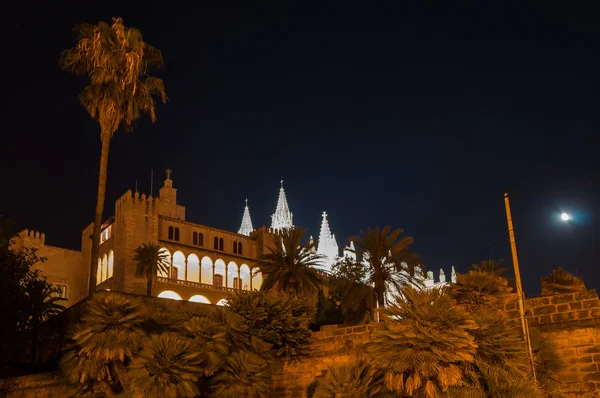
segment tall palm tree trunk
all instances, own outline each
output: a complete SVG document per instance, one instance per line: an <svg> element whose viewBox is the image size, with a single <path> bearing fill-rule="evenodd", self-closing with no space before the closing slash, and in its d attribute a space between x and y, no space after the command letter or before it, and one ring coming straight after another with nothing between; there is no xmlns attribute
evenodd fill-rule
<svg viewBox="0 0 600 398"><path fill-rule="evenodd" d="M148 297L152 297L153 277L152 267L148 267L150 268L147 271L147 295Z"/></svg>
<svg viewBox="0 0 600 398"><path fill-rule="evenodd" d="M98 186L96 210L95 211L94 227L92 237L92 244L90 264L89 291L89 296L93 295L96 290L97 278L97 262L99 250L101 228L102 222L106 188L108 159L110 142L110 134L106 131L102 131L102 145L100 163Z"/></svg>

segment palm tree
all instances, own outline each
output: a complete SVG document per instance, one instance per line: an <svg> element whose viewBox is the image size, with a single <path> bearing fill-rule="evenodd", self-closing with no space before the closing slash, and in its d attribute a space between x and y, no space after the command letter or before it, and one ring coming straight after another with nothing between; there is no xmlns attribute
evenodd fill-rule
<svg viewBox="0 0 600 398"><path fill-rule="evenodd" d="M241 350L232 353L227 356L223 369L216 374L211 381L212 397L235 398L239 397L258 398L267 397L271 395L271 375L269 362L262 358L258 355L250 351Z"/></svg>
<svg viewBox="0 0 600 398"><path fill-rule="evenodd" d="M89 287L89 295L96 291L97 263L106 185L108 157L111 138L120 127L130 131L143 112L148 113L153 123L156 119L154 95L158 95L164 104L167 100L163 80L147 75L149 69L162 67L162 52L144 42L140 31L133 28L125 28L122 18L113 18L113 25L101 21L97 25L83 24L77 26L78 41L76 46L66 50L61 54L60 63L62 69L81 75L89 76L90 81L79 96L82 105L93 119L97 119L100 126L101 151L97 199L92 240Z"/></svg>
<svg viewBox="0 0 600 398"><path fill-rule="evenodd" d="M541 392L532 378L530 374L529 358L527 349L518 328L510 325L505 315L495 311L480 311L472 315L478 327L469 332L474 338L477 347L474 361L470 363L465 363L464 371L469 385L484 392L486 396L511 397L515 396L532 397L540 396Z"/></svg>
<svg viewBox="0 0 600 398"><path fill-rule="evenodd" d="M314 252L315 244L308 241L301 243L306 230L299 228L290 228L273 235L274 248L268 247L270 252L260 257L258 263L258 267L264 278L260 289L266 291L271 290L282 291L300 297L316 296L323 281L317 271L321 264L322 257Z"/></svg>
<svg viewBox="0 0 600 398"><path fill-rule="evenodd" d="M362 359L357 361L346 364L335 366L330 366L327 372L324 376L319 378L309 387L311 391L307 392L307 396L311 398L327 398L344 397L351 398L376 397L381 396L383 389L383 385L381 376L381 372L375 371L368 361Z"/></svg>
<svg viewBox="0 0 600 398"><path fill-rule="evenodd" d="M195 349L199 351L202 356L202 369L203 375L207 377L211 376L223 366L226 356L229 352L231 347L231 342L228 338L227 327L223 324L203 316L198 316L190 319L184 325L184 337L190 340Z"/></svg>
<svg viewBox="0 0 600 398"><path fill-rule="evenodd" d="M361 235L350 238L358 245L357 254L365 260L368 266L367 284L372 286L377 307L383 307L386 303L386 294L391 291L399 291L405 283L415 283L411 276L413 267L418 264L418 256L410 251L408 247L413 241L412 237L399 237L405 230L397 229L392 231L391 227L387 226L382 229L378 228L361 231Z"/></svg>
<svg viewBox="0 0 600 398"><path fill-rule="evenodd" d="M71 381L83 384L90 381L97 381L116 380L124 390L130 384L124 366L125 362L131 359L138 350L142 335L139 329L139 324L144 314L138 304L127 298L112 293L96 297L89 301L84 315L73 336L73 343L61 360L61 368Z"/></svg>
<svg viewBox="0 0 600 398"><path fill-rule="evenodd" d="M189 341L171 333L162 333L148 338L144 341L142 349L132 361L129 367L129 375L132 381L132 389L141 397L157 398L166 397L170 398L199 396L199 389L197 383L202 374L200 353Z"/></svg>
<svg viewBox="0 0 600 398"><path fill-rule="evenodd" d="M37 347L38 327L46 320L50 317L62 312L66 307L59 303L67 300L57 295L62 292L60 288L52 285L47 282L46 277L40 277L38 272L34 272L25 283L25 291L27 298L27 316L28 314L27 326L32 332L32 344L31 348L32 360L35 364L37 360Z"/></svg>
<svg viewBox="0 0 600 398"><path fill-rule="evenodd" d="M373 365L384 372L384 387L396 393L421 396L427 398L439 397L451 387L464 385L465 379L463 363L473 363L477 346L470 331L477 328L476 324L462 307L458 306L452 298L437 289L418 289L408 285L401 289L400 296L396 296L381 312L384 320L382 327L373 330L371 343L366 346L373 355Z"/></svg>
<svg viewBox="0 0 600 398"><path fill-rule="evenodd" d="M152 286L155 275L159 272L164 273L168 272L169 262L169 256L161 247L161 246L155 243L144 243L136 248L133 260L137 263L136 274L137 277L146 276L147 280L147 296L152 297Z"/></svg>
<svg viewBox="0 0 600 398"><path fill-rule="evenodd" d="M458 275L456 283L451 284L446 287L446 292L452 296L459 304L464 306L471 312L500 310L498 304L503 302L513 289L508 285L508 280L501 276L506 272L506 269L500 267L503 261L486 260L478 264L473 264L471 269L465 274Z"/></svg>

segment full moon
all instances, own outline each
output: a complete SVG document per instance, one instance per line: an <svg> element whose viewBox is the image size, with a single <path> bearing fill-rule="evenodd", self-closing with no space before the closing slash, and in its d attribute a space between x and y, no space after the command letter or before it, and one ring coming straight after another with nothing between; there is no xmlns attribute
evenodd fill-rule
<svg viewBox="0 0 600 398"><path fill-rule="evenodd" d="M570 215L566 213L562 213L561 216L561 220L565 221L569 221L571 217L570 216Z"/></svg>

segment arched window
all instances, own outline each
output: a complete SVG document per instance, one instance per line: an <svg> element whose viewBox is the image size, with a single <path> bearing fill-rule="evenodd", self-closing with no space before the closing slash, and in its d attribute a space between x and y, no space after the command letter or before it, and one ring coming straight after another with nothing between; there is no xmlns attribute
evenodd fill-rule
<svg viewBox="0 0 600 398"><path fill-rule="evenodd" d="M235 240L233 243L233 253L236 254L237 252L237 243Z"/></svg>
<svg viewBox="0 0 600 398"><path fill-rule="evenodd" d="M198 235L198 245L203 246L204 242L203 241L203 235L204 234L200 233Z"/></svg>
<svg viewBox="0 0 600 398"><path fill-rule="evenodd" d="M219 245L219 241L217 237L215 237L214 240L214 250L218 250L219 246L217 245Z"/></svg>
<svg viewBox="0 0 600 398"><path fill-rule="evenodd" d="M193 232L193 237L192 242L193 240L193 245L197 245L198 243L198 234L197 232Z"/></svg>
<svg viewBox="0 0 600 398"><path fill-rule="evenodd" d="M179 228L175 228L174 239L175 241L179 241Z"/></svg>
<svg viewBox="0 0 600 398"><path fill-rule="evenodd" d="M113 276L114 266L114 254L112 250L109 252L108 259L108 263L107 278L111 278Z"/></svg>
<svg viewBox="0 0 600 398"><path fill-rule="evenodd" d="M171 226L169 226L168 231L168 238L169 240L173 240L174 238L174 228Z"/></svg>
<svg viewBox="0 0 600 398"><path fill-rule="evenodd" d="M238 254L240 255L244 254L242 252L242 243L240 242L238 242Z"/></svg>
<svg viewBox="0 0 600 398"><path fill-rule="evenodd" d="M219 241L219 250L223 251L224 243L223 238L220 238Z"/></svg>
<svg viewBox="0 0 600 398"><path fill-rule="evenodd" d="M167 290L162 292L157 296L160 298L165 298L177 300L181 300L181 296L175 292L173 291Z"/></svg>

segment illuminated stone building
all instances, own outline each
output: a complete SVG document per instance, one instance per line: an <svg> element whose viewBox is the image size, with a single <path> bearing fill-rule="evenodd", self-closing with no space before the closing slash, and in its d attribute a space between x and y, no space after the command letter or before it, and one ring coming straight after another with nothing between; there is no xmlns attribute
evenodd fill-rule
<svg viewBox="0 0 600 398"><path fill-rule="evenodd" d="M288 204L282 180L275 212L271 217L271 227L253 228L247 199L243 213L241 225L237 233L194 223L186 220L186 208L177 202L177 192L171 179L171 171L167 169L167 176L157 198L129 190L116 200L114 216L102 224L97 273L98 289L140 294L146 294L147 278L135 276L136 265L133 259L135 249L143 243L158 243L168 256L170 264L168 273L157 275L153 287L153 296L194 301L215 304L220 304L235 291L248 291L261 288L262 277L257 267L257 259L273 245L272 232L293 227L293 216ZM50 282L61 287L69 306L87 297L93 223L82 231L81 251L77 251L46 245L45 234L35 231L22 230L15 238L13 244L16 248L25 247L37 247L39 256L47 257L46 261L38 265ZM329 271L332 264L341 259L335 236L330 230L327 214L323 211L321 229L316 251L323 256L322 270ZM343 256L356 259L353 243L343 249Z"/></svg>

